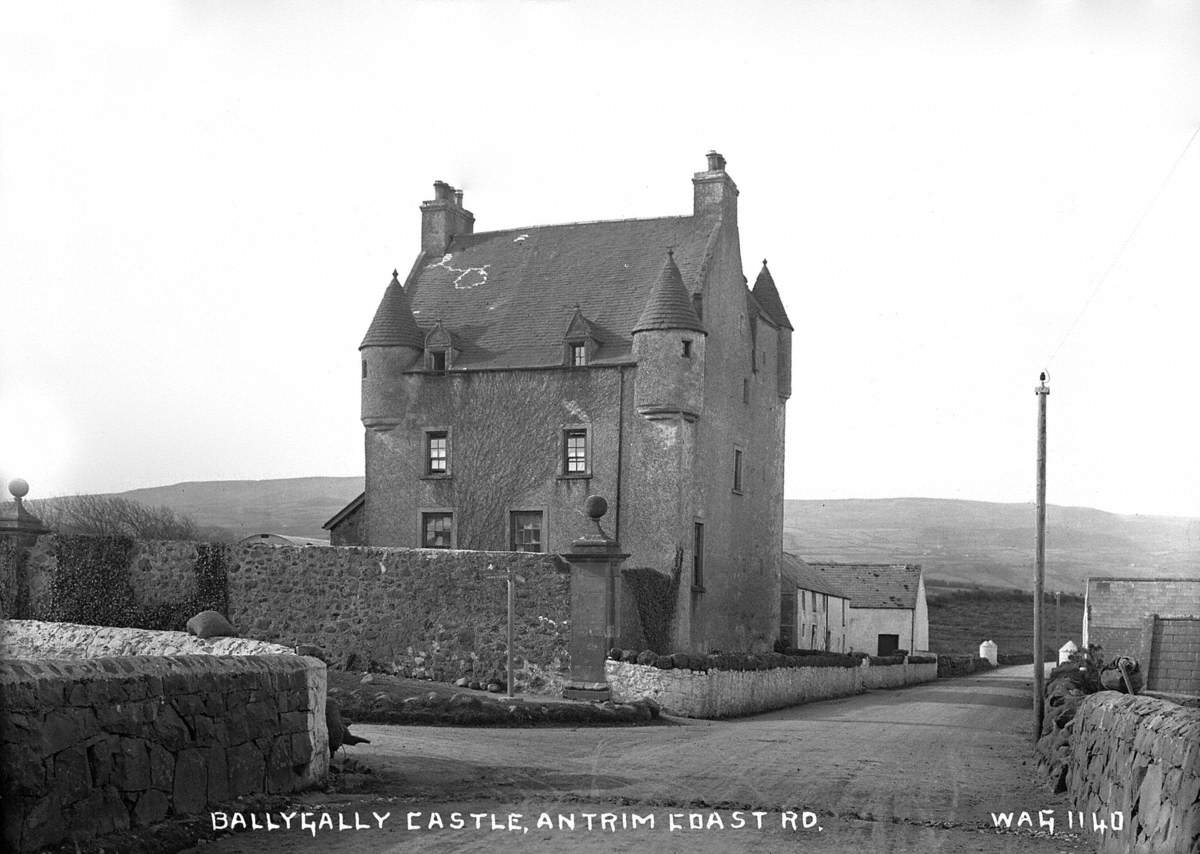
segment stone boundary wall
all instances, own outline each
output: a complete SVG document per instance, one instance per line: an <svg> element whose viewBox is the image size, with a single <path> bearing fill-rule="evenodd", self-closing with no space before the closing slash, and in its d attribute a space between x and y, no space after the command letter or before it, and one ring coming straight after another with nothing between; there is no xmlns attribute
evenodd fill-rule
<svg viewBox="0 0 1200 854"><path fill-rule="evenodd" d="M249 639L229 637L199 638L184 632L170 632L25 620L0 620L0 657L26 659L66 658L71 659L140 655L159 656L190 655L279 655L294 654L294 649L282 645Z"/></svg>
<svg viewBox="0 0 1200 854"><path fill-rule="evenodd" d="M871 676L873 687L895 687L936 679L936 664L895 665L875 667L792 667L750 671L694 671L687 669L664 669L609 659L606 663L606 674L615 702L630 702L643 698L653 699L669 714L698 718L719 718L747 715L813 701L859 694L868 688L866 674L870 671L881 671Z"/></svg>
<svg viewBox="0 0 1200 854"><path fill-rule="evenodd" d="M325 719L326 667L318 660L299 656L206 656L97 658L77 660L0 660L0 805L4 848L30 852L46 845L149 825L173 815L190 815L247 794L292 792L320 783L328 774L329 752Z"/></svg>
<svg viewBox="0 0 1200 854"><path fill-rule="evenodd" d="M462 675L485 681L503 677L506 661L506 586L501 576L511 567L525 580L516 585L516 689L529 692L559 692L569 670L569 573L562 559L550 554L330 546L296 548L254 544L217 544L227 571L228 618L242 636L290 646L309 643L321 648L332 667L364 670L373 667L407 676L452 681ZM68 535L47 535L23 553L0 542L0 617L42 620L49 618L56 567L54 543ZM196 596L197 542L136 541L128 570L131 588L143 607L164 606Z"/></svg>
<svg viewBox="0 0 1200 854"><path fill-rule="evenodd" d="M863 668L863 689L893 689L936 680L938 666L936 662L924 663L911 663L907 661L901 665L878 666L868 666Z"/></svg>
<svg viewBox="0 0 1200 854"><path fill-rule="evenodd" d="M1103 691L1084 698L1074 718L1066 785L1075 809L1105 817L1118 810L1124 817L1124 829L1117 833L1105 833L1098 844L1100 853L1194 851L1200 846L1200 709L1190 709L1156 698Z"/></svg>

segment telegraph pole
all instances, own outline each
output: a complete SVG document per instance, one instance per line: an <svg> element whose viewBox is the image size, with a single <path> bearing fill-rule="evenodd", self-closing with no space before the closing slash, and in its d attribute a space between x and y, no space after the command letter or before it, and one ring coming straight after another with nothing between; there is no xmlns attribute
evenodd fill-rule
<svg viewBox="0 0 1200 854"><path fill-rule="evenodd" d="M1040 376L1040 385L1034 389L1038 399L1036 530L1036 566L1033 613L1034 627L1034 730L1034 743L1040 738L1044 711L1044 672L1042 599L1044 586L1046 489L1046 453L1047 441L1046 414L1049 391L1047 384L1048 376L1044 371Z"/></svg>

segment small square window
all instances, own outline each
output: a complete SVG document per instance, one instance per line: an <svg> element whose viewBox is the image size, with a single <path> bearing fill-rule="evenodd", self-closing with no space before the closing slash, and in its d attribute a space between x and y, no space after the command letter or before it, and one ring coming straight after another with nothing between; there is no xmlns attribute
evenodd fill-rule
<svg viewBox="0 0 1200 854"><path fill-rule="evenodd" d="M571 366L576 367L585 366L587 363L587 351L586 344L582 343L574 343L570 345L570 362Z"/></svg>
<svg viewBox="0 0 1200 854"><path fill-rule="evenodd" d="M563 431L563 474L586 474L589 470L587 432L586 428L568 428Z"/></svg>
<svg viewBox="0 0 1200 854"><path fill-rule="evenodd" d="M542 511L515 511L510 514L510 550L524 552L543 552L542 525Z"/></svg>
<svg viewBox="0 0 1200 854"><path fill-rule="evenodd" d="M742 492L742 487L743 457L743 452L738 449L734 449L734 456L733 490L736 492Z"/></svg>
<svg viewBox="0 0 1200 854"><path fill-rule="evenodd" d="M448 459L449 451L447 431L434 431L426 433L426 474L444 474L448 472Z"/></svg>
<svg viewBox="0 0 1200 854"><path fill-rule="evenodd" d="M446 549L452 548L452 538L453 514L448 512L422 513L422 548Z"/></svg>
<svg viewBox="0 0 1200 854"><path fill-rule="evenodd" d="M692 341L686 339L682 341L682 358L691 358L692 346Z"/></svg>

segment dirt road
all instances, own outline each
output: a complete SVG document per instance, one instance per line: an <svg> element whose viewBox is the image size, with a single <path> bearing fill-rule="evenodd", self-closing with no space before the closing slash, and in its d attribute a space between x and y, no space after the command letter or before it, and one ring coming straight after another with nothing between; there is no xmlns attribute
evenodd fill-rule
<svg viewBox="0 0 1200 854"><path fill-rule="evenodd" d="M1068 831L1064 798L1046 794L1035 779L1029 745L1031 668L1026 666L894 691L880 691L732 721L672 721L658 726L621 728L502 729L354 726L373 743L352 749L351 762L368 769L366 790L362 794L310 796L298 801L292 827L235 834L192 850L209 854L314 850L339 852L544 851L798 851L1044 852L1092 850L1097 836ZM1035 826L997 832L991 813L1029 811ZM1038 810L1055 810L1054 834L1037 827ZM259 813L244 820L284 825L284 815Z"/></svg>

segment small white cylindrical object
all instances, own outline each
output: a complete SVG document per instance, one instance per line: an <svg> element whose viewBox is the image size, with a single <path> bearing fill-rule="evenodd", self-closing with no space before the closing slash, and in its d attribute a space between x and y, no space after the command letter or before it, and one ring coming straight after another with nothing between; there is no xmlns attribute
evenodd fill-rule
<svg viewBox="0 0 1200 854"><path fill-rule="evenodd" d="M998 656L998 647L992 640L988 640L980 644L979 651L979 657L987 659L993 666L997 666Z"/></svg>

